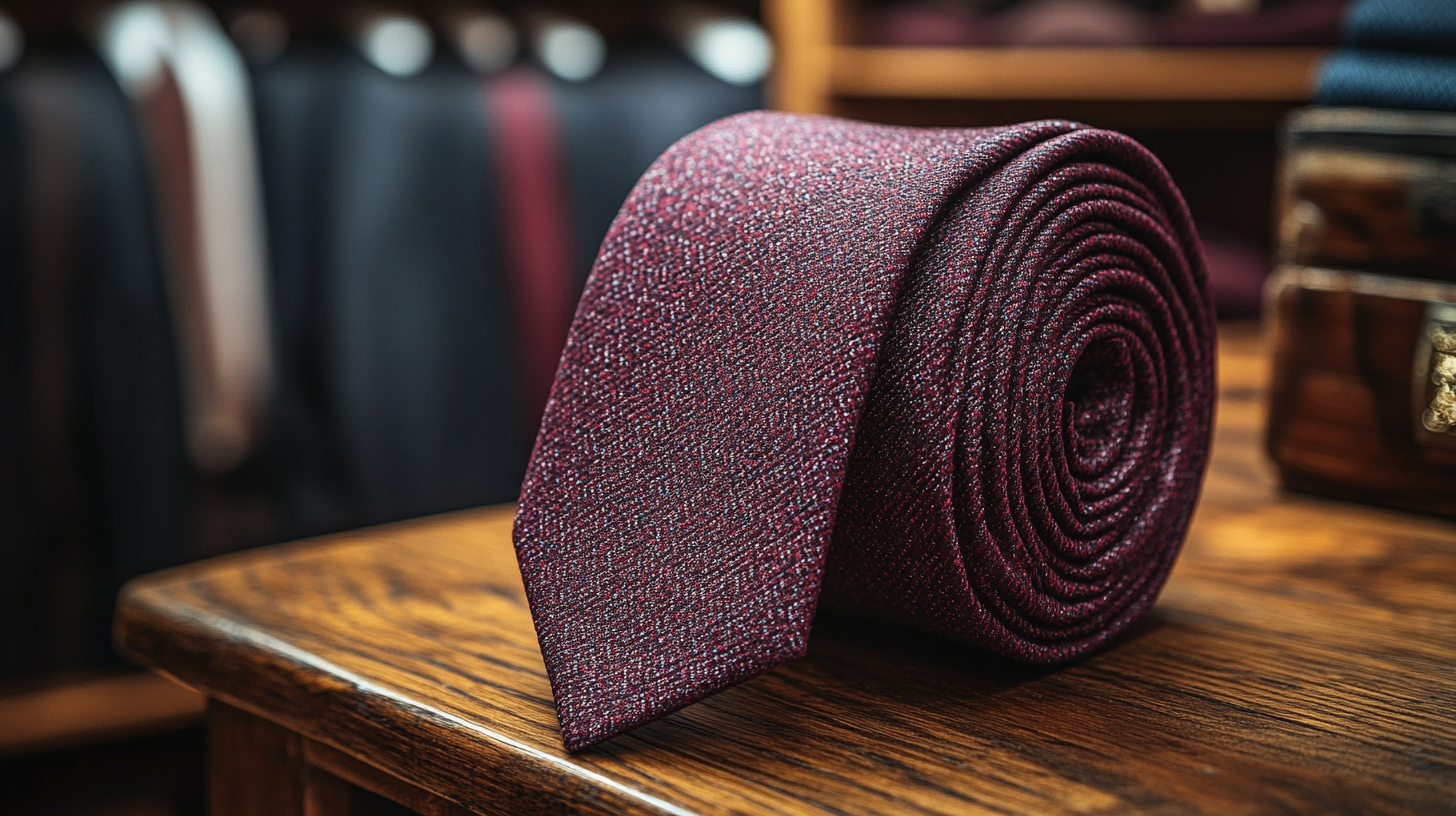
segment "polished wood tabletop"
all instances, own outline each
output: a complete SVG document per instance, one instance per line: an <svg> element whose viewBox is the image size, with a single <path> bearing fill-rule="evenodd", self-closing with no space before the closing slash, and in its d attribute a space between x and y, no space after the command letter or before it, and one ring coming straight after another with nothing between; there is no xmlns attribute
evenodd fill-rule
<svg viewBox="0 0 1456 816"><path fill-rule="evenodd" d="M639 813L1456 813L1456 523L1279 492L1261 447L1266 370L1263 347L1252 328L1225 327L1221 344L1220 401L1212 466L1184 553L1153 611L1109 649L1059 669L1024 667L939 639L884 625L820 616L807 656L585 753L567 755L560 746L551 697L510 544L511 507L469 511L237 554L139 579L125 590L118 614L117 642L130 657L201 690L213 699L212 796L215 814L343 814L355 785L431 814L538 812Z"/></svg>

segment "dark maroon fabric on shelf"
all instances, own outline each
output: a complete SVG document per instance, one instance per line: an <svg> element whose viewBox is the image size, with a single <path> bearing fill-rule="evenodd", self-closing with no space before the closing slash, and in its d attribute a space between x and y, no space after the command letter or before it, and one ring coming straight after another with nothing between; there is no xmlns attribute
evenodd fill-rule
<svg viewBox="0 0 1456 816"><path fill-rule="evenodd" d="M1262 8L1253 13L1202 14L1176 10L1165 15L1160 22L1157 40L1159 44L1175 46L1303 46L1338 45L1348 0L1294 0L1286 3Z"/></svg>
<svg viewBox="0 0 1456 816"><path fill-rule="evenodd" d="M963 47L996 45L996 33L985 17L967 6L928 0L914 0L882 8L864 11L859 39L866 44L893 46L924 46Z"/></svg>
<svg viewBox="0 0 1456 816"><path fill-rule="evenodd" d="M973 6L932 0L912 0L866 11L859 39L870 45L966 47L1147 46L1304 46L1337 45L1349 0L1294 0L1261 8L1254 12L1207 13L1177 8L1155 14L1117 0L1028 0L996 13L978 12Z"/></svg>
<svg viewBox="0 0 1456 816"><path fill-rule="evenodd" d="M1122 135L1057 120L982 130L916 130L769 112L724 119L676 143L642 177L606 238L579 305L524 484L514 538L567 749L581 749L802 655L819 605L909 624L1024 661L1049 663L1076 658L1104 645L1151 605L1181 545L1205 469L1213 394L1214 324L1201 253L1183 201L1156 158Z"/></svg>
<svg viewBox="0 0 1456 816"><path fill-rule="evenodd" d="M1200 236L1208 269L1209 285L1220 318L1242 318L1257 317L1261 312L1264 285L1269 272L1269 251L1249 242L1215 232L1200 231Z"/></svg>
<svg viewBox="0 0 1456 816"><path fill-rule="evenodd" d="M1018 47L1134 47L1148 45L1152 38L1151 16L1126 4L1108 0L1030 0L995 16L996 40L999 45Z"/></svg>

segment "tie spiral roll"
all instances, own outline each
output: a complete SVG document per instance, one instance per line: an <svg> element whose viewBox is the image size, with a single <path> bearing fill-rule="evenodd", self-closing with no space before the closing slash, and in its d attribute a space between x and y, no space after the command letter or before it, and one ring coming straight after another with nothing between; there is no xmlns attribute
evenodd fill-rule
<svg viewBox="0 0 1456 816"><path fill-rule="evenodd" d="M1023 661L1050 663L1086 655L1126 628L1154 601L1184 538L1205 468L1212 414L1214 325L1202 257L1185 205L1157 159L1123 135L1057 121L979 130L918 130L758 112L724 120L678 142L641 179L606 239L581 301L526 478L515 533L518 555L567 747L578 750L803 654L816 608L831 608L926 628Z"/></svg>

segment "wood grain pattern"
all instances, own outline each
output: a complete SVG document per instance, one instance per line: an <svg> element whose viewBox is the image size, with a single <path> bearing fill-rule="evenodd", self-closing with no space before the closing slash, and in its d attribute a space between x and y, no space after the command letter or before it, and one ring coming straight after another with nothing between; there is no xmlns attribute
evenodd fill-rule
<svg viewBox="0 0 1456 816"><path fill-rule="evenodd" d="M306 784L303 796L303 816L349 816L352 809L351 801L353 790L349 782L310 763L306 769Z"/></svg>
<svg viewBox="0 0 1456 816"><path fill-rule="evenodd" d="M331 778L368 791L404 805L423 816L469 816L470 811L449 800L431 793L357 759L339 750L313 740L305 740L304 753L312 774L326 774Z"/></svg>
<svg viewBox="0 0 1456 816"><path fill-rule="evenodd" d="M209 736L210 776L208 786L211 816L307 816L307 767L304 761L302 736L272 722L221 702L213 701L209 707Z"/></svg>
<svg viewBox="0 0 1456 816"><path fill-rule="evenodd" d="M1456 451L1420 444L1415 434L1417 415L1411 390L1416 343L1424 325L1425 299L1456 298L1456 289L1447 284L1405 281L1371 275L1287 267L1275 275L1272 304L1279 326L1273 358L1278 373L1272 389L1268 445L1286 487L1306 492L1456 517Z"/></svg>
<svg viewBox="0 0 1456 816"><path fill-rule="evenodd" d="M1315 48L904 48L839 46L830 51L831 93L855 96L963 99L1080 99L1085 100L1308 101L1316 68L1327 51Z"/></svg>
<svg viewBox="0 0 1456 816"><path fill-rule="evenodd" d="M0 696L0 757L67 747L106 740L138 736L202 723L206 701L198 692L151 673L128 673L119 675L83 676L19 693Z"/></svg>
<svg viewBox="0 0 1456 816"><path fill-rule="evenodd" d="M1281 180L1284 218L1285 252L1289 261L1301 265L1456 281L1456 226L1447 213L1456 194L1456 163L1423 157L1326 148L1303 148L1287 154Z"/></svg>
<svg viewBox="0 0 1456 816"><path fill-rule="evenodd" d="M215 700L208 706L210 768L209 793L211 816L349 816L355 780L333 772L336 767L352 768L347 761L333 761L330 754L320 757L313 742L295 732L256 715ZM359 786L374 790L363 778ZM435 812L426 810L426 816L438 816Z"/></svg>
<svg viewBox="0 0 1456 816"><path fill-rule="evenodd" d="M837 0L762 0L762 12L764 21L773 33L776 49L773 70L768 83L768 96L772 108L793 112L821 114L829 112L831 75L830 52L833 40Z"/></svg>
<svg viewBox="0 0 1456 816"><path fill-rule="evenodd" d="M855 4L839 0L763 0L763 18L773 34L777 47L769 94L772 108L801 113L828 113L837 111L836 97L908 100L1051 100L1231 103L1303 103L1309 99L1317 66L1328 50L1308 47L1204 48L1106 48L1046 47L1028 48L872 47L853 45L861 27Z"/></svg>
<svg viewBox="0 0 1456 816"><path fill-rule="evenodd" d="M1019 666L934 638L841 617L818 620L808 656L584 754L567 756L560 748L547 684L509 543L510 507L471 511L231 556L141 579L126 589L119 612L118 641L131 656L428 793L476 812L697 813L1449 813L1456 796L1456 529L1447 522L1278 493L1260 447L1268 364L1255 334L1246 330L1225 332L1215 450L1204 494L1184 555L1154 611L1111 649L1057 670Z"/></svg>

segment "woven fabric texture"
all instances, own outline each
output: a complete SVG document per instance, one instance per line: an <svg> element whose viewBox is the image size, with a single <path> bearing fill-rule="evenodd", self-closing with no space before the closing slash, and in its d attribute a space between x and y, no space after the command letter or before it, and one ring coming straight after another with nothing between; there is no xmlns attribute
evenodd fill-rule
<svg viewBox="0 0 1456 816"><path fill-rule="evenodd" d="M1360 48L1449 55L1456 50L1456 4L1446 0L1357 0L1348 9L1344 23L1344 40L1348 45Z"/></svg>
<svg viewBox="0 0 1456 816"><path fill-rule="evenodd" d="M1321 63L1313 99L1319 105L1390 108L1439 111L1456 111L1456 58L1421 54L1346 49L1335 52Z"/></svg>
<svg viewBox="0 0 1456 816"><path fill-rule="evenodd" d="M979 130L918 130L774 113L751 113L720 121L676 143L641 178L604 242L576 314L526 478L515 528L517 552L567 749L579 750L804 654L815 610L827 606L919 627L1020 660L1047 663L1071 659L1103 646L1151 605L1180 547L1201 484L1210 432L1215 331L1201 253L1184 202L1157 160L1126 136L1058 120Z"/></svg>

